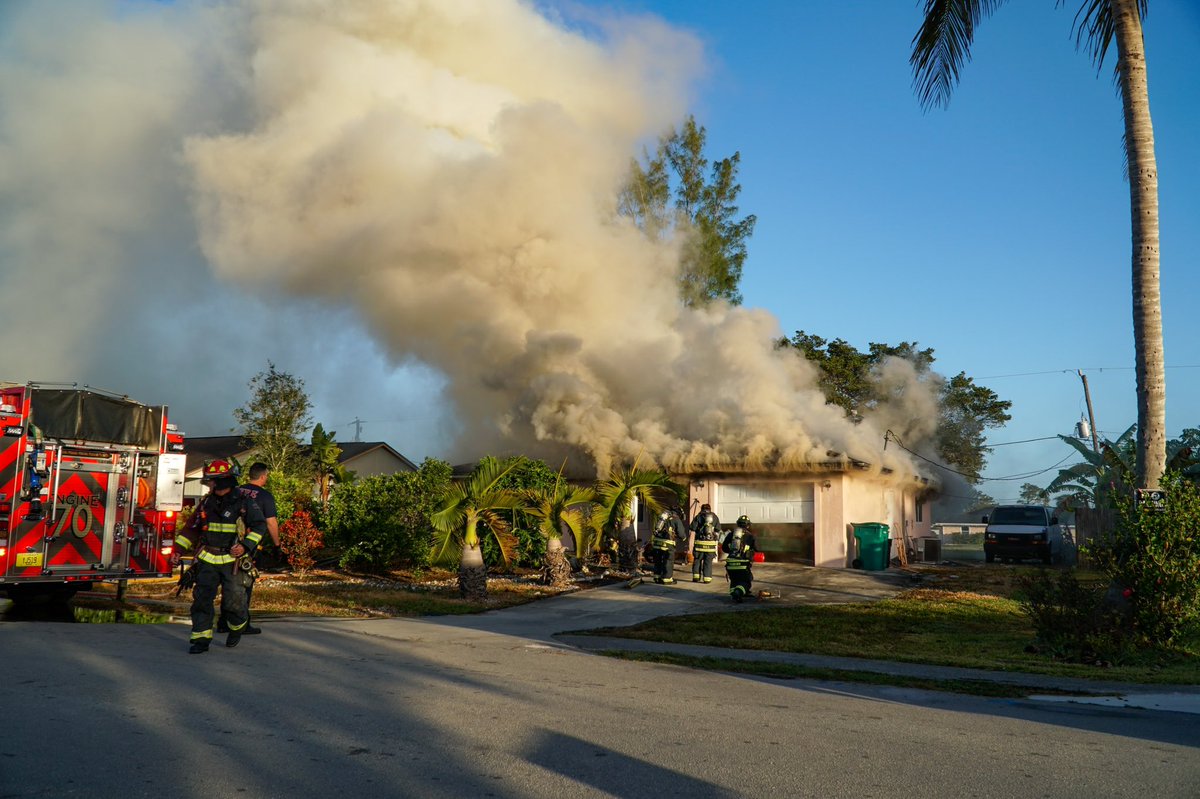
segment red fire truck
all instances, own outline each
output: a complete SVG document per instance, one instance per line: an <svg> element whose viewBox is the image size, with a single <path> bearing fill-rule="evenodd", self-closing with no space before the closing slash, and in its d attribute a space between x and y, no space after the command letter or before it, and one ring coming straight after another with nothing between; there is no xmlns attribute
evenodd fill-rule
<svg viewBox="0 0 1200 799"><path fill-rule="evenodd" d="M173 542L177 514L182 508L185 470L184 437L168 422L166 406L149 406L99 390L38 383L18 384L0 382L0 591L15 601L38 596L69 596L98 582L170 576L168 558Z"/></svg>

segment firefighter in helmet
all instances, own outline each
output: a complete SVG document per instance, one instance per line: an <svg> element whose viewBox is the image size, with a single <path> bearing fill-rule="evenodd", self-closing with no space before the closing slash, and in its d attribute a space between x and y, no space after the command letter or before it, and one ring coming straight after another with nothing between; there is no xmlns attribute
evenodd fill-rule
<svg viewBox="0 0 1200 799"><path fill-rule="evenodd" d="M685 531L681 520L670 510L664 508L656 522L651 541L654 582L661 584L671 584L675 582L673 575L675 552L678 542L684 537Z"/></svg>
<svg viewBox="0 0 1200 799"><path fill-rule="evenodd" d="M207 652L213 637L214 601L219 587L222 597L222 612L228 622L227 648L239 643L248 622L246 605L245 586L238 576L239 562L246 555L253 556L268 528L261 509L253 499L237 491L238 471L228 460L215 460L205 464L202 477L211 490L202 498L184 530L176 535L171 565L179 565L181 554L193 552L196 569L191 610L192 629L189 652L195 654ZM243 523L245 535L239 539L238 521Z"/></svg>
<svg viewBox="0 0 1200 799"><path fill-rule="evenodd" d="M720 523L716 515L712 513L710 504L703 504L699 515L694 519L691 527L692 535L691 553L692 557L692 582L712 583L712 564L716 560L720 541Z"/></svg>
<svg viewBox="0 0 1200 799"><path fill-rule="evenodd" d="M692 518L689 528L691 541L690 543L694 543L695 535L706 525L712 525L720 539L721 531L721 523L719 517L713 512L710 504L705 503L700 506L700 512ZM714 558L714 562L718 562L719 556Z"/></svg>
<svg viewBox="0 0 1200 799"><path fill-rule="evenodd" d="M738 518L735 528L727 534L722 544L722 549L726 554L726 573L730 586L730 595L735 603L741 603L750 593L753 578L752 571L753 553L757 551L755 538L751 531L751 522L747 516L743 515Z"/></svg>

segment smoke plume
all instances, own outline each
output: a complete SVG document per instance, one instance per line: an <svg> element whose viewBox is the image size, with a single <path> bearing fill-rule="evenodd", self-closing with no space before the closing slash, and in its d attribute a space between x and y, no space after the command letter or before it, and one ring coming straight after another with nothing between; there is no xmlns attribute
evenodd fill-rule
<svg viewBox="0 0 1200 799"><path fill-rule="evenodd" d="M412 363L432 366L458 426L449 458L516 452L588 462L600 473L636 458L678 469L788 468L848 457L911 473L906 453L882 446L889 427L913 442L929 436L936 418L932 387L896 361L879 372L888 401L857 425L823 401L813 368L794 351L774 348L780 325L765 311L719 305L699 311L680 306L675 287L680 241L649 239L614 210L631 154L682 118L703 56L697 41L650 18L568 24L518 0L230 0L218 3L74 3L69 18L39 2L5 6L0 77L0 248L5 325L0 340L20 378L53 374L121 389L123 381L183 395L164 400L176 408L233 407L244 402L245 380L272 356L328 398L353 369L351 350L391 371Z"/></svg>

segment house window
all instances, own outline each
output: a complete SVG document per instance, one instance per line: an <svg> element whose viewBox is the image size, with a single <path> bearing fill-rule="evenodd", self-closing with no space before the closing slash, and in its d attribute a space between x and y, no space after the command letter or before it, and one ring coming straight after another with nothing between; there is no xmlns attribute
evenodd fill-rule
<svg viewBox="0 0 1200 799"><path fill-rule="evenodd" d="M915 504L915 518L916 522L923 522L923 503L918 500Z"/></svg>

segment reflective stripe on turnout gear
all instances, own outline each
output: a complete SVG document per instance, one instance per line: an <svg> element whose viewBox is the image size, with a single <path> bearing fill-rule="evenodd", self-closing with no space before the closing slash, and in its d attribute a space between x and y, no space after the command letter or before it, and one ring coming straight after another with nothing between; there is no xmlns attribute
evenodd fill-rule
<svg viewBox="0 0 1200 799"><path fill-rule="evenodd" d="M747 558L731 556L726 559L725 563L727 570L744 570L749 568L750 561Z"/></svg>
<svg viewBox="0 0 1200 799"><path fill-rule="evenodd" d="M673 549L676 545L672 537L663 537L656 533L652 539L652 547L656 549L665 550Z"/></svg>
<svg viewBox="0 0 1200 799"><path fill-rule="evenodd" d="M711 553L715 554L718 550L718 544L716 540L705 540L697 539L694 543L694 551L700 553Z"/></svg>
<svg viewBox="0 0 1200 799"><path fill-rule="evenodd" d="M228 564L234 562L235 558L231 555L227 553L223 554L218 554L211 552L206 548L202 548L196 558L200 560L215 565Z"/></svg>

